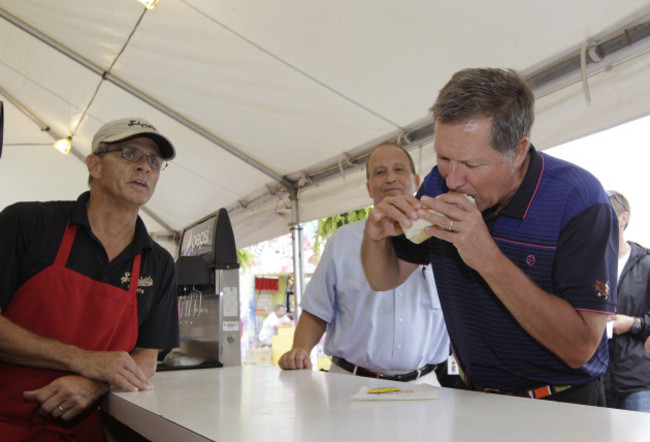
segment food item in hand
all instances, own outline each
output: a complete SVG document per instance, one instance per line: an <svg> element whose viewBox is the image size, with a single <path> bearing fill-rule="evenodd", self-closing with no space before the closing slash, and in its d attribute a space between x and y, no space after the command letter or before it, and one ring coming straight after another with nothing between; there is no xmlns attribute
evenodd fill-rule
<svg viewBox="0 0 650 442"><path fill-rule="evenodd" d="M402 226L402 230L407 239L416 244L419 244L431 237L424 229L427 227L432 225L432 223L422 218L417 219L419 220L412 221L412 226L407 228ZM442 216L445 216L441 213L431 209L428 209L429 212ZM435 227L439 228L438 226Z"/></svg>
<svg viewBox="0 0 650 442"><path fill-rule="evenodd" d="M419 218L418 220L412 222L412 226L407 228L401 227L403 232L407 238L415 244L419 244L431 237L424 229L433 224L423 218ZM471 196L463 194L466 198L474 204L476 204L474 198ZM434 209L428 209L429 212L436 214L440 216L446 216L441 213L433 210ZM451 193L457 193L455 192L448 192ZM434 227L441 228L436 226Z"/></svg>

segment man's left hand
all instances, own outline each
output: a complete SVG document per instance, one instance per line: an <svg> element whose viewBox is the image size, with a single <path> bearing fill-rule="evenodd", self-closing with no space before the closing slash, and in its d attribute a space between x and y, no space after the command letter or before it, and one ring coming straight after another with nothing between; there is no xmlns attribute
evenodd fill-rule
<svg viewBox="0 0 650 442"><path fill-rule="evenodd" d="M479 272L481 264L489 261L494 254L500 253L486 226L481 214L474 204L461 194L455 193L447 193L434 198L427 196L422 196L421 200L424 205L444 215L444 217L424 211L418 213L420 217L432 222L433 226L426 228L426 232L435 237L453 243L465 264Z"/></svg>
<svg viewBox="0 0 650 442"><path fill-rule="evenodd" d="M108 387L106 383L89 379L81 376L73 375L69 375L58 378L49 384L41 388L23 393L23 397L29 401L38 401L41 405L41 414L45 415L49 414L56 418L66 421L71 419L78 415L91 406L102 396L108 391Z"/></svg>

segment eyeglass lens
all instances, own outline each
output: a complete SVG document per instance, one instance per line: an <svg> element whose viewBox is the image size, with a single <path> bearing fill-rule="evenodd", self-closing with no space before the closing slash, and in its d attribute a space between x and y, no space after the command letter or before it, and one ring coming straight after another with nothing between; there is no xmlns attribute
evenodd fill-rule
<svg viewBox="0 0 650 442"><path fill-rule="evenodd" d="M146 157L149 165L154 169L161 170L165 168L167 164L160 156L153 154L146 154L140 150L134 147L129 146L125 146L118 150L121 152L121 157L126 160L132 162L137 162L141 161L143 157Z"/></svg>

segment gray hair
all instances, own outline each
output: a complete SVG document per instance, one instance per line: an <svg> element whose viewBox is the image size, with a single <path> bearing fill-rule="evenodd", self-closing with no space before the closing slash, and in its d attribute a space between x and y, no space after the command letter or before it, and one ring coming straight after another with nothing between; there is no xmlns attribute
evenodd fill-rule
<svg viewBox="0 0 650 442"><path fill-rule="evenodd" d="M108 149L111 144L111 143L104 142L100 142L97 147L97 149L91 154L98 155L105 153ZM93 179L92 177L89 173L88 180L88 186L90 189Z"/></svg>
<svg viewBox="0 0 650 442"><path fill-rule="evenodd" d="M512 69L507 70L488 68L472 68L462 70L454 74L448 83L442 88L436 101L430 110L435 122L446 124L463 122L475 117L486 117L492 119L491 147L506 156L512 156L522 137L528 137L534 120L534 94L522 78Z"/></svg>

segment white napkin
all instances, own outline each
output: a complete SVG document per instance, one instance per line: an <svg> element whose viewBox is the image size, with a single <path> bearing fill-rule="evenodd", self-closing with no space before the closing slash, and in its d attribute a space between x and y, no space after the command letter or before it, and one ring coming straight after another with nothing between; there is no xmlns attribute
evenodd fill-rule
<svg viewBox="0 0 650 442"><path fill-rule="evenodd" d="M351 396L352 400L365 401L394 401L417 400L430 400L439 398L439 388L428 384L402 384L381 388L369 388L364 386L355 394Z"/></svg>

